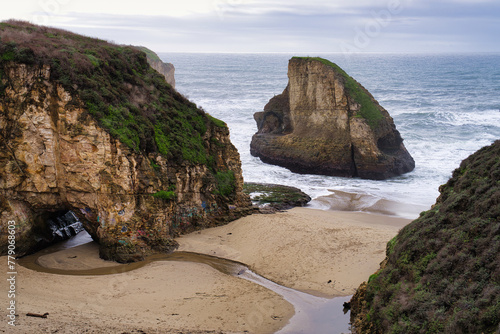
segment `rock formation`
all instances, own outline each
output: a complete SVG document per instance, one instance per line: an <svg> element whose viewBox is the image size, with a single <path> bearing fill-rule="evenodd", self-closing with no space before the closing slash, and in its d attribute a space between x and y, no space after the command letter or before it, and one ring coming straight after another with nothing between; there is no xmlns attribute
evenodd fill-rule
<svg viewBox="0 0 500 334"><path fill-rule="evenodd" d="M270 213L282 210L287 210L296 207L302 207L307 205L311 201L311 197L298 188L276 184L256 183L246 182L243 189L250 197L252 201L258 208L260 212L266 213Z"/></svg>
<svg viewBox="0 0 500 334"><path fill-rule="evenodd" d="M402 230L387 246L386 258L378 272L371 276L367 283L363 283L351 300L351 321L357 333L499 333L500 327L500 140L489 146L481 149L462 162L449 181L440 187L440 194L434 206Z"/></svg>
<svg viewBox="0 0 500 334"><path fill-rule="evenodd" d="M8 21L0 24L0 248L3 255L7 249L7 221L16 221L16 255L22 255L33 250L48 219L56 212L71 211L76 214L86 229L99 244L101 257L126 262L139 260L149 254L172 251L176 246L173 236L225 222L247 214L251 207L250 199L242 192L243 182L239 153L229 140L229 131L225 123L208 115L175 91L160 75L150 68L143 53L128 47L119 46L56 29L41 27L22 22Z"/></svg>
<svg viewBox="0 0 500 334"><path fill-rule="evenodd" d="M164 76L166 81L175 89L175 68L173 64L169 63L164 63L155 52L145 47L136 47L140 50L146 53L147 59L151 67Z"/></svg>
<svg viewBox="0 0 500 334"><path fill-rule="evenodd" d="M374 179L384 179L405 173L414 169L414 161L404 146L402 139L387 111L378 104L368 91L336 65L324 59L295 57L290 60L288 71L289 82L283 93L271 99L262 112L254 114L258 129L251 142L251 154L260 157L262 161L286 167L293 172Z"/></svg>

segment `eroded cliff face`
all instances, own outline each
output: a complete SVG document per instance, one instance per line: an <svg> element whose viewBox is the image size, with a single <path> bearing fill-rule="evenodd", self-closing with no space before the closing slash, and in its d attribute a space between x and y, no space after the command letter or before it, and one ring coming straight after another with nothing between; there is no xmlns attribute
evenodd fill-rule
<svg viewBox="0 0 500 334"><path fill-rule="evenodd" d="M114 138L91 117L78 96L72 95L57 82L51 79L51 68L46 65L41 66L2 62L0 102L0 223L2 231L0 242L2 252L6 251L7 221L15 221L17 228L17 256L29 252L37 242L37 229L50 214L57 211L72 210L82 222L85 228L100 245L100 253L103 258L125 262L139 260L152 253L172 251L176 246L173 237L183 233L229 221L247 213L251 204L247 195L242 192L243 182L239 154L230 141L228 129L209 122L203 140L217 170L225 172L215 173L203 164L170 162L163 155L156 153L144 154L130 148ZM216 178L219 174L226 178Z"/></svg>
<svg viewBox="0 0 500 334"><path fill-rule="evenodd" d="M335 65L322 59L293 57L290 61L288 70L289 84L281 95L276 96L265 106L264 111L254 114L259 131L252 137L251 154L259 157L265 162L285 167L294 172L375 179L384 179L414 170L414 162L404 146L402 139L387 111L379 105L367 91Z"/></svg>
<svg viewBox="0 0 500 334"><path fill-rule="evenodd" d="M152 59L148 57L148 62L152 68L153 68L158 72L164 76L167 83L168 83L173 87L175 88L175 68L173 64L169 63L165 63L162 61L158 59Z"/></svg>
<svg viewBox="0 0 500 334"><path fill-rule="evenodd" d="M146 53L148 64L159 73L165 77L166 82L170 84L171 86L175 88L175 68L173 64L169 63L164 63L155 52L143 46L136 47L136 48Z"/></svg>
<svg viewBox="0 0 500 334"><path fill-rule="evenodd" d="M150 60L148 57L148 61L151 67L152 67L157 71L164 76L166 81L175 88L175 68L173 64L169 63L164 63L163 61L159 60Z"/></svg>

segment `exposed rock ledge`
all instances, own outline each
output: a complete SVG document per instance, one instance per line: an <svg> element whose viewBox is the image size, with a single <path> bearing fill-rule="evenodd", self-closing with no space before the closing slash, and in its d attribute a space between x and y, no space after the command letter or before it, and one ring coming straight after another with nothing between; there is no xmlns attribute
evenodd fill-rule
<svg viewBox="0 0 500 334"><path fill-rule="evenodd" d="M250 197L261 213L273 213L280 210L287 210L296 207L302 207L307 205L311 201L311 197L298 188L284 185L246 182L243 189Z"/></svg>
<svg viewBox="0 0 500 334"><path fill-rule="evenodd" d="M173 64L169 63L164 63L155 52L145 47L139 46L138 49L146 53L147 59L150 66L165 77L165 79L171 86L175 88L175 68Z"/></svg>
<svg viewBox="0 0 500 334"><path fill-rule="evenodd" d="M262 161L286 167L293 172L374 179L385 179L414 170L415 162L406 149L390 115L372 96L368 91L336 65L324 59L294 57L289 62L288 74L289 82L283 93L271 99L262 112L258 112L254 115L259 131L253 136L251 144L251 154L260 157Z"/></svg>

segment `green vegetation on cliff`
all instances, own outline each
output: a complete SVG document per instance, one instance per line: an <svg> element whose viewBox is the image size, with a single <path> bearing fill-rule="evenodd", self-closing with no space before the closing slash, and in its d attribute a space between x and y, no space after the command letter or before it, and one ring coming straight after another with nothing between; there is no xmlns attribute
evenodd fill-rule
<svg viewBox="0 0 500 334"><path fill-rule="evenodd" d="M235 189L235 177L233 172L232 171L228 171L226 172L217 172L215 175L216 185L216 189L213 193L226 197L233 193Z"/></svg>
<svg viewBox="0 0 500 334"><path fill-rule="evenodd" d="M354 101L360 105L359 116L365 119L372 129L377 127L379 123L384 117L376 103L373 100L372 96L355 80L344 71L344 70L334 63L326 59L318 57L293 57L293 58L311 61L317 61L332 68L344 78L344 84L347 90L348 94Z"/></svg>
<svg viewBox="0 0 500 334"><path fill-rule="evenodd" d="M14 21L0 22L0 95L10 83L5 81L3 73L12 62L32 66L50 65L51 80L57 81L74 96L78 96L91 116L114 137L118 139L136 152L151 153L160 153L167 157L169 161L202 164L214 169L214 159L209 146L204 139L207 129L213 126L221 127L225 123L211 117L172 88L163 77L149 66L145 53L133 47L116 45L99 39L79 35L63 30L33 25L26 22ZM79 101L72 101L77 106Z"/></svg>
<svg viewBox="0 0 500 334"><path fill-rule="evenodd" d="M139 46L134 47L145 53L148 58L154 61L161 61L161 60L157 54L153 51L147 48L148 47L140 46Z"/></svg>
<svg viewBox="0 0 500 334"><path fill-rule="evenodd" d="M440 188L441 195L432 209L421 214L419 218L404 228L387 246L387 261L376 274L372 275L365 290L361 288L353 299L353 318L358 333L495 333L500 329L500 140L484 148L464 160L448 182Z"/></svg>

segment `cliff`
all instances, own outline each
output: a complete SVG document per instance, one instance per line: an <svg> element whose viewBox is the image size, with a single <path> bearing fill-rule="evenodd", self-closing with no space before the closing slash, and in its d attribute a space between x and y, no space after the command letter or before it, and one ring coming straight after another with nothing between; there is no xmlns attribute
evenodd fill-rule
<svg viewBox="0 0 500 334"><path fill-rule="evenodd" d="M173 236L225 222L247 214L251 206L248 196L243 193L243 180L239 155L229 138L229 131L225 123L210 116L178 93L155 71L148 65L145 54L130 47L121 46L55 29L37 26L22 22L10 21L0 23L0 148L0 248L3 255L7 249L7 221L16 221L16 255L24 255L36 247L46 221L58 212L71 211L78 216L84 227L100 245L100 257L126 262L138 260L149 254L172 251L176 246Z"/></svg>
<svg viewBox="0 0 500 334"><path fill-rule="evenodd" d="M403 144L403 140L388 112L377 103L370 93L335 64L320 58L304 58L294 57L289 62L288 72L289 82L283 93L271 99L262 112L254 114L258 129L251 142L251 154L260 158L264 162L279 165L298 173L318 174L373 179L384 179L405 173L414 169L415 163Z"/></svg>
<svg viewBox="0 0 500 334"><path fill-rule="evenodd" d="M164 63L155 52L145 47L135 47L146 54L147 60L150 66L165 77L166 82L170 84L175 89L175 68L173 64L169 63Z"/></svg>
<svg viewBox="0 0 500 334"><path fill-rule="evenodd" d="M462 162L459 168L454 171L451 179L440 187L440 195L432 208L402 230L387 246L387 256L379 271L360 287L351 301L351 320L357 333L498 333L500 329L500 140L489 146L481 149Z"/></svg>

